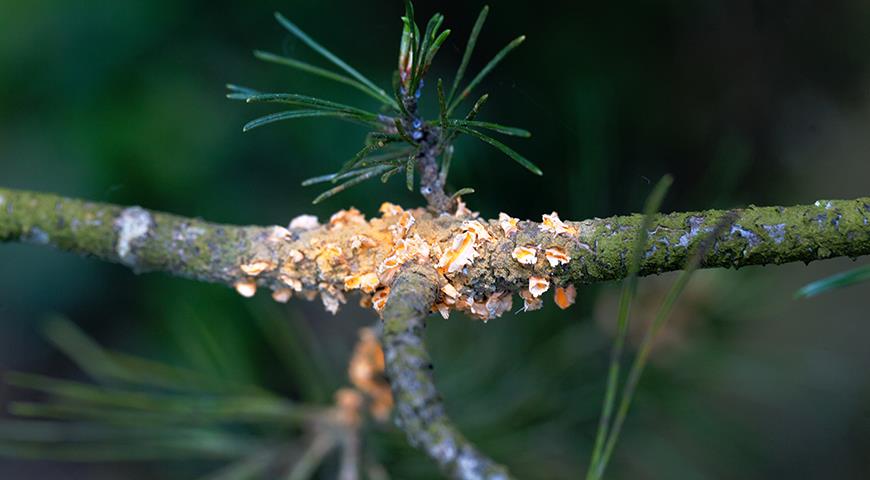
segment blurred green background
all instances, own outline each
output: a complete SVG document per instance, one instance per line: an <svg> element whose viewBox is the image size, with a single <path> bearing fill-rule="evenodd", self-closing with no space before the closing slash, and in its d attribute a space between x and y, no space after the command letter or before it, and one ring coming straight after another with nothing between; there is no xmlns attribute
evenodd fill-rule
<svg viewBox="0 0 870 480"><path fill-rule="evenodd" d="M531 219L555 209L566 219L637 212L655 180L669 172L677 179L664 205L667 211L760 204L809 203L821 198L845 198L870 194L870 3L864 1L660 0L629 2L495 2L471 66L473 72L510 39L524 32L529 39L482 84L491 97L479 119L532 129L533 139L507 142L542 167L546 176L533 177L491 148L471 140L460 141L450 183L455 187L474 186L468 204L488 218L501 211ZM270 110L224 99L228 81L264 90L304 93L375 109L372 100L342 86L254 60L250 51L259 48L324 64L271 19L276 9L378 83L387 88L398 48L401 2L273 1L232 2L0 0L0 185L152 208L229 223L283 224L302 212L321 216L353 204L371 217L384 199L409 207L422 201L398 182L364 184L315 207L309 203L319 191L298 186L303 179L331 171L359 149L364 128L315 118L241 133L244 122ZM613 461L609 478L865 478L870 476L870 358L866 285L808 300L794 301L791 294L806 282L856 266L849 259L814 264L699 272L656 351ZM85 377L41 336L41 324L62 315L110 348L196 369L218 378L262 385L295 400L324 402L344 380L344 370L358 328L373 322L370 313L349 305L333 318L318 305L297 300L279 308L265 295L246 301L229 289L151 274L135 276L123 268L31 246L0 244L0 371L29 371L78 380ZM450 412L467 435L523 478L577 478L585 468L598 419L618 284L582 288L575 308L506 316L487 324L461 317L431 321L428 333L438 381ZM0 478L192 478L221 466L219 461L188 461L75 463L0 459ZM454 32L432 69L425 107L433 112L431 78L451 79L481 2L417 1L418 21L439 9ZM365 440L394 478L438 478L429 461L405 445L394 428L377 428ZM287 368L264 326L285 323L311 352L311 364ZM673 276L641 280L637 322L648 321ZM2 383L0 403L40 396Z"/></svg>

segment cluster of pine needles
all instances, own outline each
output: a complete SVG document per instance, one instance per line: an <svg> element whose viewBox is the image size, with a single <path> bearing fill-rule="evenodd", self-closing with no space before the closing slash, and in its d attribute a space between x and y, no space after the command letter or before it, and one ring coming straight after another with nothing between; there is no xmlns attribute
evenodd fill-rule
<svg viewBox="0 0 870 480"><path fill-rule="evenodd" d="M518 137L530 137L528 130L475 120L489 96L485 94L479 97L463 117L453 117L454 113L497 65L525 40L524 36L517 37L500 50L466 85L463 81L479 36L490 9L485 6L479 14L465 47L463 56L449 91L439 77L436 86L439 108L438 119L425 120L417 108L425 85L425 78L438 52L450 34L450 30L440 30L445 17L438 12L431 17L422 33L414 18L414 6L407 0L400 46L398 67L393 76L392 96L320 44L279 13L274 15L281 26L341 71L337 72L289 57L261 51L253 53L258 59L292 68L352 87L378 101L381 109L376 112L310 96L292 93L266 93L230 84L228 98L253 103L275 103L289 105L294 108L253 119L243 127L245 131L279 121L316 117L330 117L363 125L371 129L362 148L336 172L304 180L304 186L326 183L335 185L318 196L313 203L319 202L368 179L380 177L383 182L404 171L407 188L414 191L415 175L421 161L440 158L438 169L441 186L445 183L453 155L453 144L458 136L464 134L489 144L538 176L542 171L526 158L483 131ZM474 191L467 187L453 194L457 195Z"/></svg>

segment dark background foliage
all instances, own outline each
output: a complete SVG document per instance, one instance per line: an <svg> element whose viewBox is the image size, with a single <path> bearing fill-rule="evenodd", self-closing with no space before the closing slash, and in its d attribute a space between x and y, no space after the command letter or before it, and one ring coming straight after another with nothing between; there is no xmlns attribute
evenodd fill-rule
<svg viewBox="0 0 870 480"><path fill-rule="evenodd" d="M526 219L554 210L571 219L636 212L655 179L672 172L677 180L664 205L667 211L759 204L784 204L868 195L870 3L862 1L659 0L630 2L495 2L471 66L474 71L512 37L524 32L529 38L480 88L492 95L479 119L529 128L534 138L507 142L542 167L546 175L536 178L485 145L465 139L459 145L450 184L477 188L468 204L489 218L502 210ZM362 185L315 207L309 203L319 191L298 186L304 178L332 171L360 147L364 129L319 118L280 124L242 134L241 124L267 110L223 99L227 81L266 90L306 93L369 107L373 101L345 88L251 58L254 48L320 61L271 19L277 9L385 88L395 65L402 9L399 1L120 2L3 1L0 16L0 185L158 209L232 223L283 224L299 213L327 214L352 204L371 216L385 199L410 207L422 201L396 181ZM699 273L655 354L613 462L612 478L858 478L870 475L870 389L866 285L799 302L791 294L807 281L855 266L845 259L818 264ZM39 325L50 316L62 315L113 348L211 371L215 375L265 385L294 399L339 386L357 327L371 323L372 315L351 305L332 318L317 305L294 300L287 308L273 305L266 295L246 301L228 289L150 274L137 276L122 268L22 244L0 246L0 371L22 370L80 379L70 362L41 339ZM587 461L600 407L617 285L582 287L576 307L564 313L556 309L505 317L486 324L460 317L429 323L437 380L458 423L484 450L509 464L521 478L577 478ZM189 478L209 466L191 462L78 464L2 459L1 478ZM256 323L277 314L317 341L310 344L331 373L314 382L285 373ZM434 113L434 78L451 77L481 2L418 1L420 18L440 9L454 32L432 69L425 108ZM395 478L434 476L428 461L402 444L401 436L387 428L369 439ZM642 280L638 321L648 320L672 276ZM191 338L212 338L217 359L193 350ZM0 385L0 403L31 394Z"/></svg>

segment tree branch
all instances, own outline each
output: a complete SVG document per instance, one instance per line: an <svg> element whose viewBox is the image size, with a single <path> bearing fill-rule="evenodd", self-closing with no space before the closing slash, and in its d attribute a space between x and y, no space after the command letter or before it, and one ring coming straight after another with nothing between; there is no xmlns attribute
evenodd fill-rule
<svg viewBox="0 0 870 480"><path fill-rule="evenodd" d="M388 376L396 403L399 425L406 433L409 441L413 446L423 449L451 479L510 479L506 469L484 456L460 433L447 416L442 400L433 382L432 365L422 337L426 318L437 297L438 285L438 274L431 266L411 265L397 275L383 314L384 329L383 342Z"/></svg>
<svg viewBox="0 0 870 480"><path fill-rule="evenodd" d="M399 220L398 215L389 215L366 222L352 216L336 218L329 224L314 229L223 225L144 209L76 200L53 195L0 188L0 242L22 242L49 246L126 265L138 272L159 271L203 281L231 285L250 276L239 267L257 259L265 261L267 269L255 277L258 284L274 289L285 288L288 277L299 281L305 290L323 290L324 283L343 290L347 275L376 271L395 248L394 233L390 230ZM728 213L736 214L737 221L719 237L701 263L705 268L806 262L844 256L855 258L870 253L870 197L851 200L834 200L790 207L751 207L741 210L674 213L656 216L640 271L644 275L682 269L690 249ZM558 284L582 284L622 279L626 273L626 262L643 216L638 214L564 223L571 232L558 234L542 230L540 222L518 221L515 232L506 235L497 220L481 221L493 240L475 244L478 255L470 265L446 277L465 295L485 297L497 291L515 292L528 285L529 275L547 276ZM471 217L437 216L420 209L411 211L416 221L412 231L431 247L433 264L438 251L446 251ZM511 255L517 245L537 248L538 260L532 265L519 264ZM562 247L570 258L569 263L552 267L543 257L544 248ZM337 246L341 252L334 258L324 258L325 246ZM372 242L355 246L362 237Z"/></svg>

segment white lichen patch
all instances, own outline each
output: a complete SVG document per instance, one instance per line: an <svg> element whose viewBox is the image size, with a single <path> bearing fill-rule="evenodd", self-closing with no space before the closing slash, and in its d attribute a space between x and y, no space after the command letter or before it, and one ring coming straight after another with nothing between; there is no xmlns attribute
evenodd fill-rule
<svg viewBox="0 0 870 480"><path fill-rule="evenodd" d="M122 211L122 212L115 222L114 226L116 231L118 231L118 238L116 246L116 252L121 262L129 266L135 266L136 260L135 256L132 252L133 242L147 235L153 223L152 217L150 213L141 207L131 207Z"/></svg>
<svg viewBox="0 0 870 480"><path fill-rule="evenodd" d="M570 257L564 249L558 246L554 246L549 248L545 250L545 256L547 260L551 267L555 267L558 265L562 265L566 264L570 262Z"/></svg>
<svg viewBox="0 0 870 480"><path fill-rule="evenodd" d="M531 245L529 246L519 246L513 249L512 253L512 257L518 262L525 265L534 265L537 261L537 250L536 246Z"/></svg>
<svg viewBox="0 0 870 480"><path fill-rule="evenodd" d="M535 297L539 297L549 289L550 282L547 278L539 276L531 276L529 279L529 285L528 289L531 294Z"/></svg>
<svg viewBox="0 0 870 480"><path fill-rule="evenodd" d="M233 285L238 294L246 298L252 298L256 293L257 289L257 285L255 281L251 279L244 279L238 281Z"/></svg>
<svg viewBox="0 0 870 480"><path fill-rule="evenodd" d="M291 230L297 229L302 230L312 230L318 228L320 225L317 217L316 216L304 214L305 215L300 215L292 219L288 227Z"/></svg>
<svg viewBox="0 0 870 480"><path fill-rule="evenodd" d="M566 287L557 287L554 292L554 301L559 308L565 310L575 303L576 295L576 290L573 284Z"/></svg>

